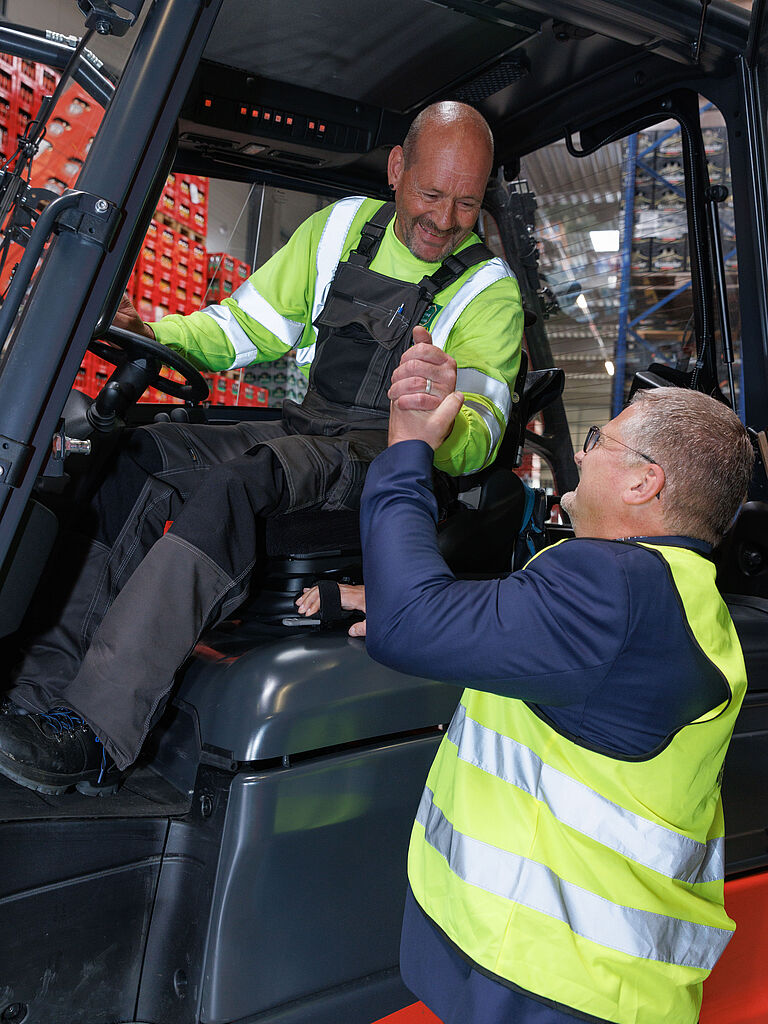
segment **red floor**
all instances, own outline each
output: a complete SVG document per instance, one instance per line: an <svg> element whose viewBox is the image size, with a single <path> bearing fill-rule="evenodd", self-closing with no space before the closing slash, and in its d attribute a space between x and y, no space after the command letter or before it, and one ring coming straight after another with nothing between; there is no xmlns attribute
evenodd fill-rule
<svg viewBox="0 0 768 1024"><path fill-rule="evenodd" d="M377 1024L440 1024L439 1019L420 1003L416 1003L380 1020Z"/></svg>
<svg viewBox="0 0 768 1024"><path fill-rule="evenodd" d="M768 960L768 915L763 910L768 904L768 873L729 881L726 885L726 909L737 924L737 929L723 956L704 986L704 997L699 1024L766 1024L768 1020L768 985L766 967ZM382 1019L375 1024L440 1024L439 1019L420 1003L416 1003Z"/></svg>
<svg viewBox="0 0 768 1024"><path fill-rule="evenodd" d="M726 882L725 890L725 904L727 912L737 925L735 934L705 985L700 1024L764 1024L768 1019L768 988L766 970L766 957L768 953L768 914L764 913L768 897L768 873Z"/></svg>

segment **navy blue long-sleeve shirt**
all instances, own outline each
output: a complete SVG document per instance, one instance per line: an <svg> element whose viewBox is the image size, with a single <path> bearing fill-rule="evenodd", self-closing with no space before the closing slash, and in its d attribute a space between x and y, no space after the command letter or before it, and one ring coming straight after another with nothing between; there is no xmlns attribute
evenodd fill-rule
<svg viewBox="0 0 768 1024"><path fill-rule="evenodd" d="M373 658L402 671L522 699L558 731L581 744L621 758L643 758L655 751L678 729L724 701L729 693L725 682L699 648L690 631L666 562L658 553L633 542L576 538L544 551L523 571L491 581L458 580L439 554L436 538L437 505L431 488L432 450L424 442L407 440L382 453L369 469L360 513L366 589L367 649ZM421 912L409 893L400 965L407 985L444 1020L461 1024L574 1021L568 1010L543 1004L476 971ZM685 537L642 538L653 543L688 547L706 556L709 546Z"/></svg>

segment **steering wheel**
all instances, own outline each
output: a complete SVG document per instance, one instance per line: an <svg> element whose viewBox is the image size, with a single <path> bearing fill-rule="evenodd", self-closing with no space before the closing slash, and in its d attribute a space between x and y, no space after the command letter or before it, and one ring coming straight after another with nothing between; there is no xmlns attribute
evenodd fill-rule
<svg viewBox="0 0 768 1024"><path fill-rule="evenodd" d="M184 357L157 341L124 329L112 326L103 332L103 337L114 344L108 345L93 339L87 348L99 358L119 367L127 363L136 364L144 359L148 362L146 369L147 381L144 387L152 386L163 393L191 404L199 404L209 397L209 386L202 374ZM184 382L172 381L160 375L160 363L178 371L184 378Z"/></svg>

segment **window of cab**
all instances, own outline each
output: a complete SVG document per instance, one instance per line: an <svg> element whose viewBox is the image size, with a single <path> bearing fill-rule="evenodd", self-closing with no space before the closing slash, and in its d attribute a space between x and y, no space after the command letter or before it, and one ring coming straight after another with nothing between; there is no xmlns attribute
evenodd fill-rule
<svg viewBox="0 0 768 1024"><path fill-rule="evenodd" d="M583 157L573 156L563 139L522 158L517 190L527 197L531 243L537 247L538 292L551 363L565 370L564 404L574 449L580 447L589 425L606 421L623 409L634 374L652 364L689 371L696 361L685 177L680 126L673 120L660 122ZM725 189L718 216L734 355L733 372L737 410L744 414L737 256L727 132L721 112L711 103L700 97L699 112L709 183ZM551 472L538 456L530 455L522 470L532 484L553 487ZM485 220L488 244L500 246L491 218ZM728 395L729 385L725 363L719 358L721 390ZM718 325L714 338L719 350L722 341ZM541 432L542 424L534 422L531 429Z"/></svg>

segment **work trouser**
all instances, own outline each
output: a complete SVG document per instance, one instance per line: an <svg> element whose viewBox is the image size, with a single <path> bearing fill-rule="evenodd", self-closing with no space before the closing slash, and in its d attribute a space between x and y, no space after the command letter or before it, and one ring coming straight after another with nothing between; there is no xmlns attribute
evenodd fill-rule
<svg viewBox="0 0 768 1024"><path fill-rule="evenodd" d="M83 542L86 558L56 623L40 633L27 649L10 696L19 704L38 711L62 704L81 714L98 735L120 768L131 764L169 695L177 668L191 652L202 629L230 613L244 599L258 552L258 518L315 506L324 510L358 507L367 465L387 441L381 430L348 431L333 437L295 435L283 420L223 427L164 424L137 430L138 439L119 462L130 461L130 471L114 470L94 502L100 530ZM110 492L118 493L124 476L136 495L122 521Z"/></svg>

